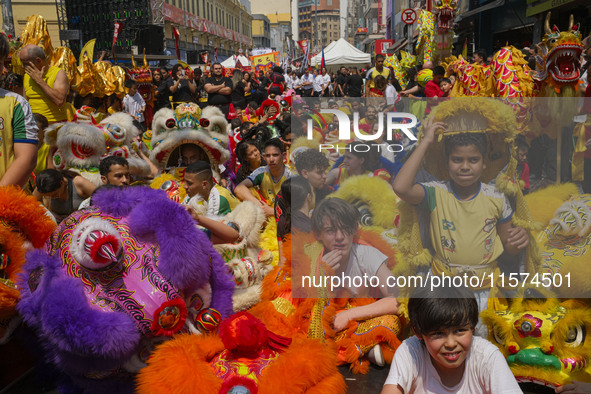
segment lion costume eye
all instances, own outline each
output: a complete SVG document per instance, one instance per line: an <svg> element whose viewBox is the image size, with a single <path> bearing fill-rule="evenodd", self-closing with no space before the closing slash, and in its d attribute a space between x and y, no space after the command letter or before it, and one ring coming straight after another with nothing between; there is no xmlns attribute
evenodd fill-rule
<svg viewBox="0 0 591 394"><path fill-rule="evenodd" d="M505 341L504 335L501 331L500 327L499 327L495 325L493 329L493 336L496 342L501 345L504 345Z"/></svg>
<svg viewBox="0 0 591 394"><path fill-rule="evenodd" d="M586 333L584 327L580 325L577 325L569 327L565 340L567 346L571 347L575 347L579 346L584 342Z"/></svg>

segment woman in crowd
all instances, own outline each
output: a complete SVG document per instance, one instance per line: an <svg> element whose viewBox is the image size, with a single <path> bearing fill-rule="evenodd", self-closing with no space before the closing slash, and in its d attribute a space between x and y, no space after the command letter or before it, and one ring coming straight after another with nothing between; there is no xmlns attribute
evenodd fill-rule
<svg viewBox="0 0 591 394"><path fill-rule="evenodd" d="M157 69L153 71L153 84L156 94L155 92L154 112L162 108L170 106L168 86L165 82L163 74L161 69Z"/></svg>
<svg viewBox="0 0 591 394"><path fill-rule="evenodd" d="M249 102L252 91L252 81L251 74L247 72L244 72L242 82L244 85L244 94L245 102Z"/></svg>
<svg viewBox="0 0 591 394"><path fill-rule="evenodd" d="M43 197L50 197L50 210L58 223L78 209L81 202L90 197L96 188L96 186L80 175L74 172L66 170L61 171L54 169L46 169L39 173L36 180L36 190L34 193L38 198Z"/></svg>
<svg viewBox="0 0 591 394"><path fill-rule="evenodd" d="M232 103L235 109L238 108L242 109L242 110L246 108L245 90L246 86L243 81L244 74L241 70L236 69L233 74L232 79L233 88L231 93Z"/></svg>
<svg viewBox="0 0 591 394"><path fill-rule="evenodd" d="M349 177L357 175L366 175L376 170L380 163L380 152L373 146L371 146L368 152L363 149L359 149L364 151L356 151L356 145L367 145L361 141L354 141L347 145L347 149L345 150L343 163L341 166L331 169L327 176L326 184L332 186L339 186Z"/></svg>
<svg viewBox="0 0 591 394"><path fill-rule="evenodd" d="M265 164L262 159L260 151L255 141L251 140L244 140L238 144L236 150L236 155L241 165L238 169L236 175L236 184L238 184L248 177L255 169Z"/></svg>
<svg viewBox="0 0 591 394"><path fill-rule="evenodd" d="M172 78L167 81L168 89L173 98L173 105L175 106L181 103L191 102L196 91L196 86L191 78L186 73L182 66L179 64L173 65L172 74Z"/></svg>

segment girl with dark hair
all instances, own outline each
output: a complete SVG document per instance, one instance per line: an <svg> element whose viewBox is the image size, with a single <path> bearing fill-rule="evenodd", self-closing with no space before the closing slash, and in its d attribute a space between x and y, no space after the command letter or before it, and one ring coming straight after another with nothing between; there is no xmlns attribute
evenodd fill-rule
<svg viewBox="0 0 591 394"><path fill-rule="evenodd" d="M326 184L337 187L349 177L357 175L367 175L379 168L380 162L380 153L376 146L367 144L360 141L354 141L347 145L344 155L343 165L331 170L327 176Z"/></svg>
<svg viewBox="0 0 591 394"><path fill-rule="evenodd" d="M174 64L172 71L172 79L167 80L167 86L170 94L172 94L173 100L172 104L175 106L181 103L191 102L196 91L196 86L193 82L192 76L188 76L183 68L180 64Z"/></svg>
<svg viewBox="0 0 591 394"><path fill-rule="evenodd" d="M242 140L237 146L236 151L236 155L241 165L238 169L236 175L236 184L238 184L248 177L255 169L265 164L263 160L257 143L253 140Z"/></svg>
<svg viewBox="0 0 591 394"><path fill-rule="evenodd" d="M47 169L40 172L36 179L36 189L34 193L35 197L49 197L51 200L49 209L55 217L58 223L78 209L80 203L92 195L96 186L80 175L72 171L65 170L61 171L54 169Z"/></svg>
<svg viewBox="0 0 591 394"><path fill-rule="evenodd" d="M275 201L275 217L277 220L277 237L281 240L294 229L298 231L307 233L311 232L310 209L312 205L312 190L308 180L300 176L296 176L287 180L283 183Z"/></svg>
<svg viewBox="0 0 591 394"><path fill-rule="evenodd" d="M247 72L244 72L242 82L244 85L244 93L245 101L248 102L250 98L252 89L252 83L251 74Z"/></svg>

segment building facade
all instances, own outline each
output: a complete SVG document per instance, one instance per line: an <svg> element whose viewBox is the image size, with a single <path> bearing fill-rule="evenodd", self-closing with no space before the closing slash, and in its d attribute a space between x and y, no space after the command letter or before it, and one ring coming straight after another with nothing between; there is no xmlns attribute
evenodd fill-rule
<svg viewBox="0 0 591 394"><path fill-rule="evenodd" d="M253 48L271 48L270 29L270 23L269 18L263 14L253 14L252 17L252 30Z"/></svg>
<svg viewBox="0 0 591 394"><path fill-rule="evenodd" d="M339 39L341 35L341 0L300 0L298 4L298 32L300 40L305 39L310 40L313 52L317 52L332 42Z"/></svg>
<svg viewBox="0 0 591 394"><path fill-rule="evenodd" d="M293 46L291 24L291 14L287 13L281 14L278 13L274 14L266 14L266 15L270 22L270 46L272 48L280 53L280 58L282 58L289 55L288 50Z"/></svg>
<svg viewBox="0 0 591 394"><path fill-rule="evenodd" d="M53 46L60 46L59 35L59 30L55 0L38 0L34 1L26 0L12 0L13 22L16 36L20 35L27 22L27 17L35 14L43 16L46 21L48 30L51 37Z"/></svg>
<svg viewBox="0 0 591 394"><path fill-rule="evenodd" d="M244 1L234 0L166 0L163 6L165 29L165 46L168 53L173 54L176 47L173 28L177 29L180 35L179 40L182 58L187 59L187 63L197 63L199 59L197 55L200 51L208 51L212 57L216 52L219 57L227 57L249 49L253 47L252 34L252 18Z"/></svg>

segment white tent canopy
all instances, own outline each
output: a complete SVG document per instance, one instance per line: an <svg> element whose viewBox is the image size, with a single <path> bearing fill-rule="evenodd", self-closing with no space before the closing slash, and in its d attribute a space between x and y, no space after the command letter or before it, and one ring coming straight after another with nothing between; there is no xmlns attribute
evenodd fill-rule
<svg viewBox="0 0 591 394"><path fill-rule="evenodd" d="M231 56L222 62L221 65L225 68L235 68L236 66L237 61L239 60L241 65L244 66L249 66L250 62L248 58L244 56L240 55L233 55L235 56Z"/></svg>
<svg viewBox="0 0 591 394"><path fill-rule="evenodd" d="M334 41L324 48L325 65L330 66L364 65L371 62L371 56L361 51L353 46L341 37L338 41ZM311 58L311 65L314 66L321 63L322 59L322 52Z"/></svg>

